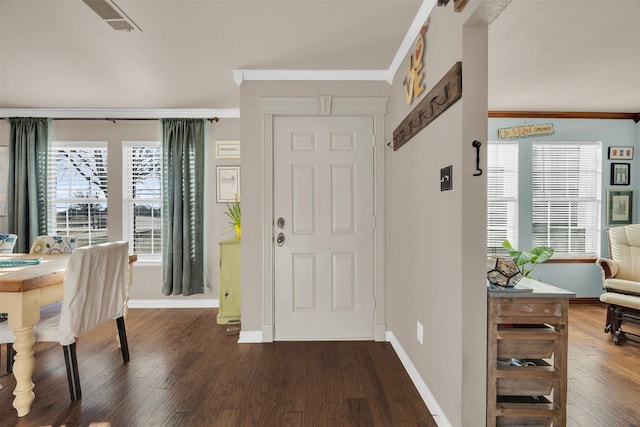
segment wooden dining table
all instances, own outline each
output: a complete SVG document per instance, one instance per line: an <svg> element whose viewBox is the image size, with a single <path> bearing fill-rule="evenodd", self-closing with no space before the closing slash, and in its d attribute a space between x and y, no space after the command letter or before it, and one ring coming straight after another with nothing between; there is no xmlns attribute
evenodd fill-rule
<svg viewBox="0 0 640 427"><path fill-rule="evenodd" d="M8 313L8 326L13 329L15 340L13 347L16 352L14 359L13 372L16 382L13 405L20 417L27 415L35 398L34 387L32 376L35 368L33 327L40 319L40 308L63 299L63 286L66 267L71 255L13 254L0 255L0 260L13 260L40 259L39 264L14 266L0 268L0 313ZM129 286L131 282L131 265L137 259L136 255L129 255Z"/></svg>

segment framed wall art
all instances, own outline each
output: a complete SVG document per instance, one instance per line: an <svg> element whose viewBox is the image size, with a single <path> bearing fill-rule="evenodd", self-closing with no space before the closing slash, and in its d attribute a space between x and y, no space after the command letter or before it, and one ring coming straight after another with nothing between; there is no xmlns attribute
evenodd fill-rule
<svg viewBox="0 0 640 427"><path fill-rule="evenodd" d="M240 197L240 166L216 166L216 173L217 181L216 190L216 201L219 203L223 203L234 202L236 199L236 195Z"/></svg>
<svg viewBox="0 0 640 427"><path fill-rule="evenodd" d="M621 191L607 190L607 225L611 226L624 225L632 224L633 200L633 191Z"/></svg>
<svg viewBox="0 0 640 427"><path fill-rule="evenodd" d="M215 142L215 159L240 159L240 140L220 140Z"/></svg>
<svg viewBox="0 0 640 427"><path fill-rule="evenodd" d="M630 185L630 163L611 163L611 170L610 185Z"/></svg>
<svg viewBox="0 0 640 427"><path fill-rule="evenodd" d="M633 152L634 150L632 146L613 146L608 148L608 159L613 160L633 160Z"/></svg>

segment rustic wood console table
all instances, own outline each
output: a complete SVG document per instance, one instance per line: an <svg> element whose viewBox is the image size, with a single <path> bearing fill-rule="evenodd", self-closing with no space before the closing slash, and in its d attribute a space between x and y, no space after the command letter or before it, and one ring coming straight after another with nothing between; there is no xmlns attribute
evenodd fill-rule
<svg viewBox="0 0 640 427"><path fill-rule="evenodd" d="M560 427L566 425L568 321L568 299L576 295L572 292L523 277L517 286L531 291L507 290L488 290L487 397L487 426L547 426Z"/></svg>

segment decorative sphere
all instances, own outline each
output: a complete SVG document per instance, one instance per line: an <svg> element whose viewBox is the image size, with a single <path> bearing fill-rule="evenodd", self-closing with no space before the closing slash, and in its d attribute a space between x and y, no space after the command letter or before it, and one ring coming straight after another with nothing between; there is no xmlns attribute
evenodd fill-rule
<svg viewBox="0 0 640 427"><path fill-rule="evenodd" d="M523 277L518 267L513 259L509 257L499 256L493 256L487 257L487 278L490 284L501 287L514 287Z"/></svg>

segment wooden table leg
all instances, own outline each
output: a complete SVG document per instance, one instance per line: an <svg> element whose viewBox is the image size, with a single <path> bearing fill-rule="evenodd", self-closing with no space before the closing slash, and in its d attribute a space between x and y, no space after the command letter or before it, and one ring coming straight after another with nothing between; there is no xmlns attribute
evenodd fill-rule
<svg viewBox="0 0 640 427"><path fill-rule="evenodd" d="M50 286L45 289L39 289L23 292L3 292L0 309L8 313L8 326L12 329L16 339L13 346L16 353L14 357L13 374L16 381L16 386L13 393L15 397L12 405L17 411L18 416L22 417L28 414L35 396L32 378L35 367L33 326L40 320L40 306L62 299L63 286L61 282L59 285Z"/></svg>
<svg viewBox="0 0 640 427"><path fill-rule="evenodd" d="M19 417L25 416L29 413L31 405L35 397L35 393L33 391L34 385L32 381L32 376L35 368L34 347L35 340L33 336L33 326L26 326L14 329L15 340L14 347L16 354L14 359L13 372L16 382L16 387L13 393L16 396L13 402L13 406L17 411Z"/></svg>

